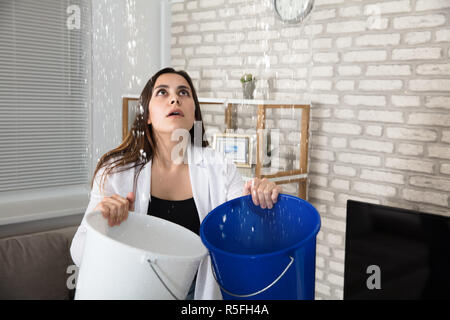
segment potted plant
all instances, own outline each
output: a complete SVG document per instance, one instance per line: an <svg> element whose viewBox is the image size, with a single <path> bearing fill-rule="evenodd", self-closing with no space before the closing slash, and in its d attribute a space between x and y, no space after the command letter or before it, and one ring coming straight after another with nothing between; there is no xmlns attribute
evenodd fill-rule
<svg viewBox="0 0 450 320"><path fill-rule="evenodd" d="M241 78L240 80L242 84L243 88L243 91L244 99L253 99L253 95L255 88L256 78L251 74L244 74Z"/></svg>

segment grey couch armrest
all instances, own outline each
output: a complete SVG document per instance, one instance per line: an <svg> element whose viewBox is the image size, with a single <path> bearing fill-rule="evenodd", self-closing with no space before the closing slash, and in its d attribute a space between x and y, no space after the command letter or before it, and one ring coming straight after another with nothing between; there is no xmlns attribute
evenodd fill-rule
<svg viewBox="0 0 450 320"><path fill-rule="evenodd" d="M67 268L73 264L70 254L70 244L77 227L70 227L68 228L60 229L32 234L11 237L0 239L0 299L69 299L73 297L73 290L70 290L67 285L67 280L70 274L67 274Z"/></svg>

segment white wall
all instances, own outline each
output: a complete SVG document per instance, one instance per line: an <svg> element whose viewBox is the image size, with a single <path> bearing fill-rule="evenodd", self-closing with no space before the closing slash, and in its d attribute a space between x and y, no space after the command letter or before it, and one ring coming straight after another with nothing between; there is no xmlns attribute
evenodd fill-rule
<svg viewBox="0 0 450 320"><path fill-rule="evenodd" d="M347 198L440 214L450 215L450 118L449 114L450 94L450 0L316 0L314 9L309 19L300 25L284 24L275 17L272 0L187 0L172 6L172 62L175 68L186 69L197 83L199 96L220 98L239 97L242 93L239 77L249 71L258 77L256 98L290 99L302 101L304 93L309 93L312 104L308 199L321 213L322 225L318 238L316 268L316 299L341 299L343 295L346 206ZM294 142L290 139L292 133L298 136L292 114L274 112L266 118L270 126L281 130L281 163L289 166ZM223 116L205 109L204 118L207 125L223 123ZM240 112L238 122L240 127L249 124L256 125L255 113Z"/></svg>
<svg viewBox="0 0 450 320"><path fill-rule="evenodd" d="M152 74L159 70L162 66L166 66L170 60L170 6L168 0L92 0L92 30L93 36L92 51L92 81L93 85L92 100L92 156L91 163L93 169L101 155L115 147L122 141L122 111L121 96L125 94L139 94Z"/></svg>

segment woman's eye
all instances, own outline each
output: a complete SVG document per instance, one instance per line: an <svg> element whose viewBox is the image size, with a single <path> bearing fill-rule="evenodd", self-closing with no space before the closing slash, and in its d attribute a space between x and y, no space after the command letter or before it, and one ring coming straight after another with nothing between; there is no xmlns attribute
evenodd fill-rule
<svg viewBox="0 0 450 320"><path fill-rule="evenodd" d="M180 94L182 95L186 95L189 96L189 91L184 89L182 90L180 90Z"/></svg>
<svg viewBox="0 0 450 320"><path fill-rule="evenodd" d="M156 94L157 95L161 95L166 93L166 91L167 90L161 89L157 91Z"/></svg>

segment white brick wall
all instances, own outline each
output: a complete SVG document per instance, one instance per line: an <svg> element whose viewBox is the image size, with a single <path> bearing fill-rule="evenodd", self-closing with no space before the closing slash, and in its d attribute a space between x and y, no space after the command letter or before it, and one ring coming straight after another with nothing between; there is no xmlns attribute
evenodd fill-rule
<svg viewBox="0 0 450 320"><path fill-rule="evenodd" d="M308 199L321 213L322 228L318 236L316 268L316 299L341 299L344 273L346 201L350 199L396 206L449 215L450 171L450 0L316 0L312 16L301 25L282 24L274 14L270 0L187 0L172 7L172 63L175 68L186 69L197 84L200 97L242 97L239 77L249 71L258 77L256 98L304 100L308 96L312 102L309 170L310 175ZM298 120L289 112L273 112L267 116L269 127L280 129L281 153L280 166L292 167L299 159L291 155L298 140ZM253 128L256 122L255 110L244 108L238 110L240 129ZM224 115L206 107L204 117L207 126L223 128ZM285 191L295 193L296 185L286 185Z"/></svg>

